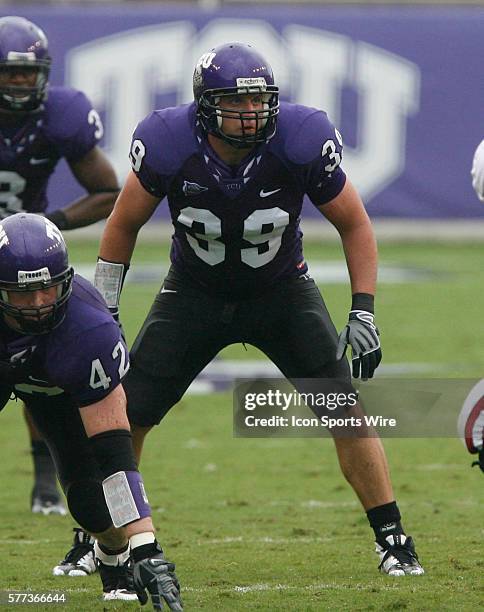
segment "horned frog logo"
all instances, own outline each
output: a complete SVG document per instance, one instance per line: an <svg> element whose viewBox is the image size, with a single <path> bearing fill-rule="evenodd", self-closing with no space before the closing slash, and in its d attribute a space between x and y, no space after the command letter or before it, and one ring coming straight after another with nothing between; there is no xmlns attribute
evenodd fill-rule
<svg viewBox="0 0 484 612"><path fill-rule="evenodd" d="M4 226L0 224L0 249L4 246L8 245L9 244L9 240L7 235L3 227Z"/></svg>

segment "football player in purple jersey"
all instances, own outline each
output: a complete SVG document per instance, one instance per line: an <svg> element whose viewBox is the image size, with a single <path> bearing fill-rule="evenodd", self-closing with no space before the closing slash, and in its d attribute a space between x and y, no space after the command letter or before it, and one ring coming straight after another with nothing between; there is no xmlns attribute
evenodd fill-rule
<svg viewBox="0 0 484 612"><path fill-rule="evenodd" d="M193 76L194 103L153 112L135 128L131 150L132 169L105 228L94 281L112 311L116 312L124 274L128 266L139 229L146 223L163 197L167 196L174 228L170 270L130 353L133 365L126 382L128 412L138 457L146 434L179 401L193 379L220 350L231 343L248 342L262 350L289 379L337 379L351 385L350 369L344 355L348 344L351 348L353 376L371 379L381 359L379 335L374 322L374 300L377 266L377 249L371 224L359 195L341 168L342 138L325 113L317 109L281 102L268 61L249 44L229 43L210 50L199 59ZM405 534L391 484L384 450L378 437L333 437L341 468L362 503L374 532L381 571L394 576L423 574L411 537ZM302 250L302 234L298 225L305 194L340 233L351 281L352 301L347 324L338 336L320 293L309 274Z"/></svg>
<svg viewBox="0 0 484 612"><path fill-rule="evenodd" d="M150 508L134 455L129 424L126 413L126 398L121 382L129 368L128 352L120 331L99 294L89 282L74 273L68 262L67 251L61 232L50 220L36 214L18 213L0 221L0 410L12 394L25 401L28 411L49 447L72 515L84 529L96 538L95 549L105 599L138 599L145 604L150 594L155 609L161 609L160 601L165 600L171 610L183 610L173 563L166 560L155 538ZM127 573L130 555L132 574Z"/></svg>
<svg viewBox="0 0 484 612"><path fill-rule="evenodd" d="M112 209L118 190L117 178L111 164L97 145L103 134L103 127L99 116L83 93L67 87L50 87L48 82L51 59L49 55L47 38L40 28L22 17L8 16L0 19L0 182L2 186L0 194L0 219L21 211L43 213L63 230L88 225L108 216ZM55 468L46 445L25 411L25 417L30 431L35 477L31 498L32 511L45 514L66 514L56 485ZM76 180L86 191L86 196L61 208L47 213L48 202L46 193L49 179L61 158L66 160Z"/></svg>

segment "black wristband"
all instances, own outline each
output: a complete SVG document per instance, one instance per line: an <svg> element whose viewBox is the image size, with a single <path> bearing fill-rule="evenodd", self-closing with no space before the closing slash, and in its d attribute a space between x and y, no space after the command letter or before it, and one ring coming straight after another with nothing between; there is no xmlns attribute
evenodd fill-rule
<svg viewBox="0 0 484 612"><path fill-rule="evenodd" d="M107 555L118 555L126 552L129 546L129 543L125 543L127 544L122 547L117 549L112 549L102 544L98 541L97 544L102 552L106 554Z"/></svg>
<svg viewBox="0 0 484 612"><path fill-rule="evenodd" d="M364 310L374 314L374 295L366 293L356 293L352 295L352 303L351 310Z"/></svg>
<svg viewBox="0 0 484 612"><path fill-rule="evenodd" d="M112 188L100 189L90 192L90 195L108 193L119 193L120 191L120 187L115 187L117 188Z"/></svg>
<svg viewBox="0 0 484 612"><path fill-rule="evenodd" d="M66 216L64 212L59 209L46 214L45 217L55 224L61 231L69 229L69 224Z"/></svg>
<svg viewBox="0 0 484 612"><path fill-rule="evenodd" d="M160 553L164 553L157 541L155 540L153 543L145 544L131 549L131 555L134 562L135 563L151 557L153 557Z"/></svg>

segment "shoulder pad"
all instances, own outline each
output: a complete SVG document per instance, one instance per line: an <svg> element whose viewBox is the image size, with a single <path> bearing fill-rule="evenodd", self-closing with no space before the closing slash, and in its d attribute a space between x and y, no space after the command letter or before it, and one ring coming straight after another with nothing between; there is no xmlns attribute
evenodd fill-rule
<svg viewBox="0 0 484 612"><path fill-rule="evenodd" d="M48 98L45 105L46 126L48 133L56 139L63 140L68 140L74 135L84 126L88 125L88 117L89 111L93 108L91 103L85 94L79 90L68 87L59 87L50 87Z"/></svg>
<svg viewBox="0 0 484 612"><path fill-rule="evenodd" d="M286 103L282 102L279 115L276 134L271 145L290 162L299 165L310 163L321 154L322 146L326 140L335 138L335 129L324 111L301 105Z"/></svg>
<svg viewBox="0 0 484 612"><path fill-rule="evenodd" d="M144 160L153 171L164 176L174 175L183 164L185 160L197 151L198 144L194 128L195 122L195 103L154 111L138 124L133 135L133 145L136 140L140 140L144 144L145 154Z"/></svg>

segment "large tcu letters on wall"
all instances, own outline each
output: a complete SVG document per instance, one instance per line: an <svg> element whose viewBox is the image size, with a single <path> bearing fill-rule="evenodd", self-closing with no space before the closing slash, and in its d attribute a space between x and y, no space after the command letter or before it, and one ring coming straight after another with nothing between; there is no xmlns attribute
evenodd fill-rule
<svg viewBox="0 0 484 612"><path fill-rule="evenodd" d="M80 88L88 95L103 118L105 131L102 143L122 178L129 168L128 151L133 128L152 108L183 103L192 100L191 77L196 60L213 45L232 40L252 42L270 59L284 99L324 109L343 135L344 145L343 167L361 192L371 216L436 218L484 216L484 210L471 188L469 173L473 151L484 135L484 73L481 62L484 55L484 9L386 8L369 10L310 7L303 9L256 10L240 8L208 12L185 8L144 8L64 9L2 7L1 14L23 14L46 29L53 57L52 82ZM72 181L65 179L67 170L62 167L54 178L51 193L52 206L62 205L76 194ZM307 214L319 214L307 206Z"/></svg>

